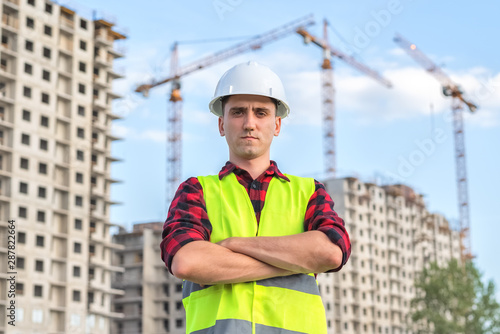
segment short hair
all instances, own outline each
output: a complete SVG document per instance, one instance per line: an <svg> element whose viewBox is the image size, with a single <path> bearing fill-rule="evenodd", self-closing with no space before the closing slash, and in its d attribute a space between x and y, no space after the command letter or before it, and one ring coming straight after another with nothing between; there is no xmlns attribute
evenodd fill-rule
<svg viewBox="0 0 500 334"><path fill-rule="evenodd" d="M228 95L220 97L221 106L222 110L222 115L224 115L225 106L230 96Z"/></svg>
<svg viewBox="0 0 500 334"><path fill-rule="evenodd" d="M222 116L224 115L225 105L226 104L228 100L232 95L228 95L220 97L221 106L222 110ZM276 115L278 110L278 106L280 103L280 101L274 98L270 97L269 97L274 104L275 106L275 117Z"/></svg>

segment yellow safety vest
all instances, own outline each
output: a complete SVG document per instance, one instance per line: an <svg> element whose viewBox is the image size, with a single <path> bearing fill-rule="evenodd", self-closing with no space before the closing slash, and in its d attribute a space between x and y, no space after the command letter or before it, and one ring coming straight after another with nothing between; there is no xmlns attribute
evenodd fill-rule
<svg viewBox="0 0 500 334"><path fill-rule="evenodd" d="M326 324L325 313L314 274L310 273L265 279L246 283L220 284L204 287L189 281L183 281L183 301L186 311L186 332L200 334L220 334L224 333L237 334L281 334L304 333L321 334L326 333ZM257 223L254 210L246 190L237 180L232 172L220 181L217 175L197 177L203 189L209 219L212 225L211 243L231 237L276 236L292 235L304 232L304 219L308 202L315 189L314 180L288 175L290 182L274 177L270 182L259 224Z"/></svg>

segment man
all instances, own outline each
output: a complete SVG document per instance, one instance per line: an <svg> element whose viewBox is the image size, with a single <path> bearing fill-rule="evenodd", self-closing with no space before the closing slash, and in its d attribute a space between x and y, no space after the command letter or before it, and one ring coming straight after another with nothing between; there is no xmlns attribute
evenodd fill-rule
<svg viewBox="0 0 500 334"><path fill-rule="evenodd" d="M311 333L315 334L326 333L325 314L314 273L340 270L350 256L350 242L342 220L333 210L333 202L322 184L312 179L282 174L274 161L270 161L270 147L274 136L278 136L281 129L281 121L289 112L282 83L277 75L268 68L253 62L236 65L222 76L217 86L214 99L209 104L211 112L219 117L218 126L221 137L225 135L229 150L229 160L218 175L191 178L181 184L172 202L164 228L161 246L162 258L173 275L184 280L183 301L186 311L186 333Z"/></svg>

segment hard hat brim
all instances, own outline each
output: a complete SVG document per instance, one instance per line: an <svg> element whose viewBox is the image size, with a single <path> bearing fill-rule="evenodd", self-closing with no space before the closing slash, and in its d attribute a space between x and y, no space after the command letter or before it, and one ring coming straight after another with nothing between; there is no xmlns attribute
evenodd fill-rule
<svg viewBox="0 0 500 334"><path fill-rule="evenodd" d="M209 104L210 111L215 115L219 117L223 117L222 103L222 99L227 96L240 95L243 94L229 94L224 96L219 96L212 99ZM283 101L274 97L268 95L256 94L244 94L246 95L265 96L278 101L276 112L276 117L286 118L288 115L290 110L288 105Z"/></svg>

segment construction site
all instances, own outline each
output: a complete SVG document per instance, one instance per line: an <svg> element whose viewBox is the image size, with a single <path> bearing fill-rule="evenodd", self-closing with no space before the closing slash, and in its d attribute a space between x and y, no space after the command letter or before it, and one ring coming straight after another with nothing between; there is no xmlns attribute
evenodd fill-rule
<svg viewBox="0 0 500 334"><path fill-rule="evenodd" d="M271 156L284 172L314 178L324 184L346 226L352 245L352 255L341 272L319 274L317 280L326 313L328 333L414 333L409 315L416 277L431 261L443 264L454 258L463 263L484 259L484 246L475 238L484 238L484 227L474 214L479 189L495 187L498 177L487 187L477 173L478 147L490 147L492 142L480 142L477 132L488 134L499 126L491 112L497 105L500 73L485 80L478 68L465 74L449 69L429 46L421 34L418 41L399 28L399 15L410 15L409 4L381 3L362 24L355 25L353 36L343 37L330 14L293 15L296 11L264 24L246 24L225 33L219 32L244 17L249 3L217 1L208 4L213 25L206 33L198 29L186 34L171 30L161 47L133 40L135 25L126 23L127 33L115 23L123 22L118 9L117 18L81 10L78 4L33 0L6 0L2 2L2 36L0 86L0 250L3 259L0 268L0 333L186 333L181 281L169 273L160 257L163 223L177 188L190 176L216 174L228 159L225 140L217 137L217 120L207 109L218 77L236 63L254 60L274 67L283 79L291 107L290 118L283 121L283 132L275 141ZM13 229L16 235L15 266L10 268L8 236ZM390 51L381 50L376 43L390 34ZM483 163L486 174L494 164L493 160ZM395 56L390 61L372 54ZM487 276L500 275L493 270ZM394 59L405 63L401 68Z"/></svg>

